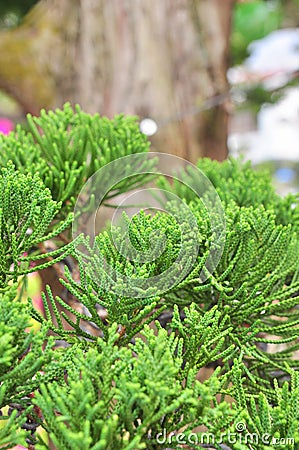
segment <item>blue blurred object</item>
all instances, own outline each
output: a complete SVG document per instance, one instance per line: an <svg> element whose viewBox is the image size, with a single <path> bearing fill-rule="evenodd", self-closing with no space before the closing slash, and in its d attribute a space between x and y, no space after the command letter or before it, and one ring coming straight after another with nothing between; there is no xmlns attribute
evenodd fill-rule
<svg viewBox="0 0 299 450"><path fill-rule="evenodd" d="M281 167L277 169L275 173L275 176L278 181L282 183L290 183L295 180L296 174L295 170L291 168L285 167Z"/></svg>

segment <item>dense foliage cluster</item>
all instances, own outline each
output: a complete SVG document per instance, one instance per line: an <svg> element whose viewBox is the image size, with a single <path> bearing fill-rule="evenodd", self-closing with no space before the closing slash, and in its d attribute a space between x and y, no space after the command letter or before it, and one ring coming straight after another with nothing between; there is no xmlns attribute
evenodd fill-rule
<svg viewBox="0 0 299 450"><path fill-rule="evenodd" d="M75 201L86 180L99 169L114 159L149 150L149 143L140 132L135 118L119 116L112 120L90 115L66 105L64 109L46 113L37 118L29 116L27 126L0 138L0 277L0 449L8 449L17 443L39 449L50 449L49 441L35 430L44 428L47 436L58 450L201 448L270 450L297 449L299 444L298 309L299 285L299 206L297 196L280 197L276 194L267 175L255 172L248 163L232 160L219 163L206 159L198 161L198 167L212 182L221 200L225 213L225 243L219 264L210 272L205 265L213 236L211 217L201 201L188 186L197 173L196 169L183 172L184 183L157 177L156 184L165 190L173 216L161 211L155 214L140 210L129 223L130 241L140 257L132 258L118 251L123 238L121 229L115 227L99 234L93 242L83 236L71 239L71 226ZM121 280L151 279L174 266L183 241L184 216L179 226L174 217L183 216L181 209L171 202L171 194L176 194L191 211L197 222L198 254L184 277L161 294L160 286L151 285L142 295L130 296L122 295ZM43 293L44 313L21 301L20 289L24 292L29 272L46 270L60 268L61 295L55 296L49 284ZM107 200L137 187L153 178L149 169L149 177L127 177L106 195ZM144 259L160 240L160 231L167 238L163 250L156 259ZM30 331L32 318L41 324L39 331ZM83 246L89 249L89 255L78 250Z"/></svg>

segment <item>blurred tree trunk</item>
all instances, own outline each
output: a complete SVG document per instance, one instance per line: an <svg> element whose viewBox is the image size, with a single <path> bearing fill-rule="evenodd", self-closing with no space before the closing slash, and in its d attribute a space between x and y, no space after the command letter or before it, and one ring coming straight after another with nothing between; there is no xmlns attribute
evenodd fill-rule
<svg viewBox="0 0 299 450"><path fill-rule="evenodd" d="M80 104L84 110L110 116L120 112L135 114L155 119L161 127L152 140L156 149L176 154L193 161L203 155L222 160L227 156L226 144L228 112L228 98L217 97L213 108L194 114L198 109L205 106L205 100L228 91L226 76L232 7L235 0L42 0L28 15L21 26L13 30L2 32L0 36L0 87L16 98L26 112L37 114L42 107L48 108L59 107L66 101Z"/></svg>

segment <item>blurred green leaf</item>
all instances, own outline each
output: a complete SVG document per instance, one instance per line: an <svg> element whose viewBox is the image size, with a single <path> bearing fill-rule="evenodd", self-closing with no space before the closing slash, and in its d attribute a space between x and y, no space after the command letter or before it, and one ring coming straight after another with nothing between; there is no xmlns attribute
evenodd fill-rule
<svg viewBox="0 0 299 450"><path fill-rule="evenodd" d="M241 63L248 55L248 45L253 41L264 37L271 32L276 29L281 25L283 18L283 12L281 3L277 1L272 1L254 0L244 3L237 3L235 7L233 18L233 30L231 40L232 61L233 65Z"/></svg>
<svg viewBox="0 0 299 450"><path fill-rule="evenodd" d="M5 28L13 27L18 25L24 15L26 15L29 11L39 0L10 0L8 1L0 1L0 27Z"/></svg>

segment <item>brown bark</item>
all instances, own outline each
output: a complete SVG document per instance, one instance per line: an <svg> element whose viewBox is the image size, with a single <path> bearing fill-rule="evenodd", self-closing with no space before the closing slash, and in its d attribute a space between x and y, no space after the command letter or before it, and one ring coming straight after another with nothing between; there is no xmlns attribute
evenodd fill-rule
<svg viewBox="0 0 299 450"><path fill-rule="evenodd" d="M160 151L170 152L194 161L201 155L208 155L218 159L226 158L227 114L225 102L204 113L192 114L195 108L200 108L205 100L228 90L226 75L231 13L234 0L143 0L42 0L31 12L19 28L0 33L0 86L18 100L25 110L37 115L41 107L50 108L59 107L66 101L80 104L85 111L111 116L120 112L155 118L160 126L159 132L152 139L154 147Z"/></svg>

